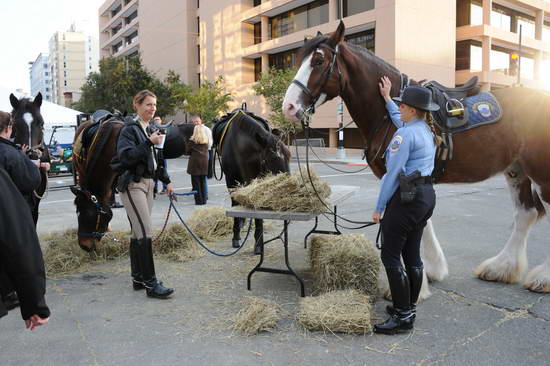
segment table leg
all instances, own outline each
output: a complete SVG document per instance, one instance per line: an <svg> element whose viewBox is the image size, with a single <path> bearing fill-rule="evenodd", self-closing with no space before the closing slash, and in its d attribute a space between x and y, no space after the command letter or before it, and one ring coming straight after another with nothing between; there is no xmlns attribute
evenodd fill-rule
<svg viewBox="0 0 550 366"><path fill-rule="evenodd" d="M277 269L273 268L261 267L263 263L264 257L264 246L261 247L260 261L251 271L248 275L247 280L247 286L248 290L251 290L251 277L254 272L260 272L275 273L291 275L295 277L299 281L301 293L301 297L305 297L305 288L303 280L294 272L290 266L288 254L288 230L289 220L284 220L284 227L282 233L282 240L284 245L285 255L285 263L288 269Z"/></svg>
<svg viewBox="0 0 550 366"><path fill-rule="evenodd" d="M314 233L325 234L337 235L341 235L342 234L337 225L337 205L333 206L333 211L332 215L333 219L333 223L335 230L317 230L318 224L318 217L319 216L315 217L315 224L313 228L307 233L304 239L304 248L307 248L307 240L310 235Z"/></svg>

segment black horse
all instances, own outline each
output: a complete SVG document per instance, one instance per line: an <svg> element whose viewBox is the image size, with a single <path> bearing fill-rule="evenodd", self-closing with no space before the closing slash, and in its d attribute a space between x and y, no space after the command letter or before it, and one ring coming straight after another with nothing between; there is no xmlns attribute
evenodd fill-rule
<svg viewBox="0 0 550 366"><path fill-rule="evenodd" d="M40 111L42 103L42 96L39 92L33 101L27 98L19 99L10 93L10 102L13 108L12 113L14 121L14 126L12 136L14 139L14 143L21 146L25 145L29 146L29 155L33 158L37 158L44 162L50 162L50 156L48 150L44 145L44 121ZM35 224L38 218L38 209L40 201L46 191L48 179L47 172L40 170L41 178L41 183L38 189L34 193L32 198L33 202L32 213Z"/></svg>
<svg viewBox="0 0 550 366"><path fill-rule="evenodd" d="M267 121L243 109L237 109L216 122L213 128L214 145L221 160L221 167L226 180L227 189L231 190L241 184L248 184L255 178L270 173L276 174L289 171L290 152L284 144L271 130ZM263 220L256 218L254 235L256 244L254 250L255 254L259 254L260 246L263 242ZM236 248L240 246L240 231L244 218L234 218L232 246ZM232 199L232 206L239 204Z"/></svg>
<svg viewBox="0 0 550 366"><path fill-rule="evenodd" d="M78 236L79 246L86 251L93 251L107 230L108 225L112 217L112 212L109 206L114 182L118 174L113 163L117 150L117 141L124 124L130 117L115 114L101 122L94 135L83 140L90 140L88 147L86 142L82 147L76 148L87 134L95 126L93 121L86 122L80 125L75 134L75 150L73 164L78 175L78 186L74 186L70 189L76 197L75 201L78 217ZM171 125L168 130L163 152L166 159L176 158L184 154L186 144L193 132L194 125L190 124ZM86 156L81 156L82 149L86 149Z"/></svg>

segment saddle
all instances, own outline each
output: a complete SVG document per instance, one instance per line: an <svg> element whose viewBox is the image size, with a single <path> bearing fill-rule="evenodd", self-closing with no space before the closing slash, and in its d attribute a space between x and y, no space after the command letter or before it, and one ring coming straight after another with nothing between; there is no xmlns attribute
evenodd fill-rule
<svg viewBox="0 0 550 366"><path fill-rule="evenodd" d="M432 113L443 141L438 150L435 167L433 175L436 180L442 175L445 169L445 162L453 158L453 134L472 129L480 126L498 122L502 116L502 110L496 98L489 92L480 92L480 88L477 84L478 79L475 75L468 82L461 86L454 88L448 88L435 81L429 82L423 85L431 90L434 102L440 106L440 110Z"/></svg>
<svg viewBox="0 0 550 366"><path fill-rule="evenodd" d="M463 127L468 121L468 111L464 107L464 101L466 97L477 95L480 91L480 86L477 85L478 77L474 76L461 86L453 88L446 87L435 81L428 82L424 86L431 90L434 102L440 106L440 110L432 113L441 130L452 130Z"/></svg>
<svg viewBox="0 0 550 366"><path fill-rule="evenodd" d="M218 149L223 143L223 139L228 128L234 117L236 117L239 113L243 113L249 116L254 119L262 125L267 131L271 131L268 121L257 115L247 110L246 102L241 107L233 110L227 114L219 118L215 119L212 129L214 140L214 142Z"/></svg>

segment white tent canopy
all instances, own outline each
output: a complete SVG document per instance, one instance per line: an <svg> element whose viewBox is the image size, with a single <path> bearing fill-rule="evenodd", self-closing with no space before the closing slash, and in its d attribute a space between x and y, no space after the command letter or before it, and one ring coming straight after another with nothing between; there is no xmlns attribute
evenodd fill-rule
<svg viewBox="0 0 550 366"><path fill-rule="evenodd" d="M81 113L81 112L46 101L42 101L41 112L46 127L56 125L76 125L77 121L77 115ZM9 99L10 92L12 93L18 98L22 98L21 94L7 88L0 87L0 110L2 111L11 112L12 108Z"/></svg>

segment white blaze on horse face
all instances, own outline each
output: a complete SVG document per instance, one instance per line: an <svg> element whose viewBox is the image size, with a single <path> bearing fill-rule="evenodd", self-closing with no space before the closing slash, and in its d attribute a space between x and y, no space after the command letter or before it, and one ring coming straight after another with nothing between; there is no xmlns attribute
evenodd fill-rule
<svg viewBox="0 0 550 366"><path fill-rule="evenodd" d="M23 119L27 125L28 126L29 138L29 145L28 143L29 148L32 147L31 132L31 125L33 121L33 117L31 113L27 112L23 114Z"/></svg>
<svg viewBox="0 0 550 366"><path fill-rule="evenodd" d="M298 86L293 83L291 83L288 89L287 89L283 103L283 112L286 118L291 121L298 123L299 119L295 116L299 109L300 110L304 109L300 98L303 92ZM294 79L298 81L307 86L310 76L312 71L311 62L312 55L309 55L302 63Z"/></svg>

